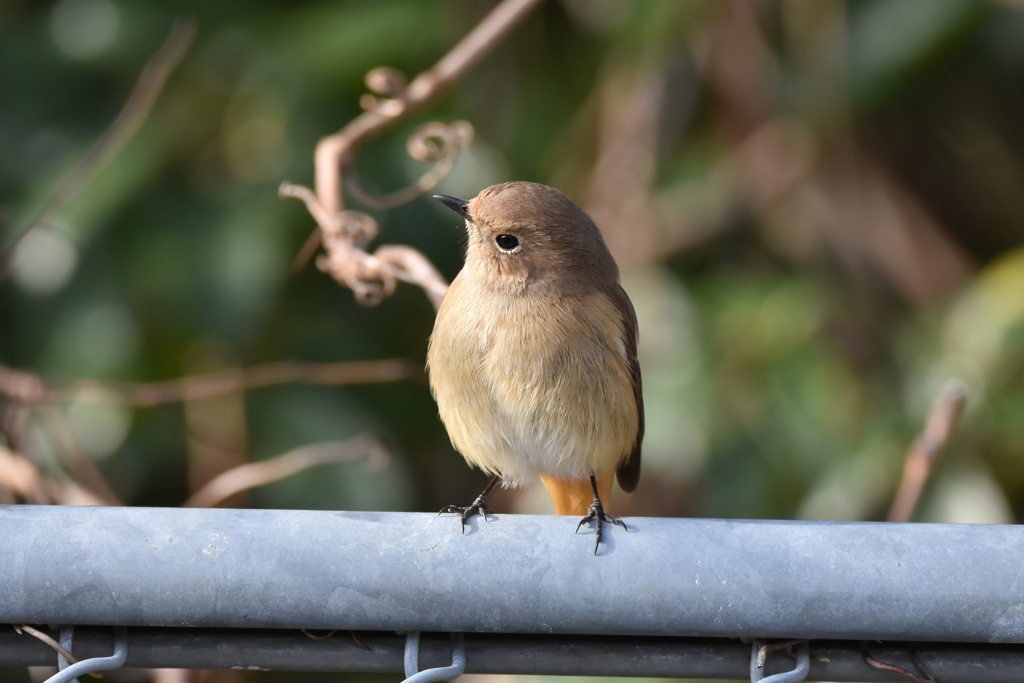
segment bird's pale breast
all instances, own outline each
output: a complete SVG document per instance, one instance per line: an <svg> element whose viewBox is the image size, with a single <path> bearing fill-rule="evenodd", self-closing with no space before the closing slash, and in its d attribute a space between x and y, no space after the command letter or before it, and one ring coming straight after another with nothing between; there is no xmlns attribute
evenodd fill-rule
<svg viewBox="0 0 1024 683"><path fill-rule="evenodd" d="M525 484L543 472L565 477L587 477L592 471L599 475L613 472L633 447L638 431L638 412L630 376L621 314L608 297L600 292L554 298L494 297L470 287L458 277L446 296L436 321L428 354L431 386L453 445L471 464L501 476L507 484Z"/></svg>

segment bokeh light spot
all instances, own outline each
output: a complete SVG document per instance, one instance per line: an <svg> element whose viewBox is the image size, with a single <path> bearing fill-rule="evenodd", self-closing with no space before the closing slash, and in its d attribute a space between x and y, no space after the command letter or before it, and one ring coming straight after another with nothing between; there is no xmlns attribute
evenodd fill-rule
<svg viewBox="0 0 1024 683"><path fill-rule="evenodd" d="M137 324L133 316L124 306L117 303L102 303L87 311L74 328L80 356L93 372L103 374L123 367L133 360L140 346L140 336Z"/></svg>
<svg viewBox="0 0 1024 683"><path fill-rule="evenodd" d="M11 274L14 281L21 289L32 294L42 295L51 294L63 288L71 278L78 262L78 250L68 238L56 230L42 226L35 226L18 244L13 254L11 265Z"/></svg>
<svg viewBox="0 0 1024 683"><path fill-rule="evenodd" d="M68 408L68 423L77 443L86 454L95 459L100 459L110 456L123 444L131 424L132 410L114 393L97 390L91 390L78 395Z"/></svg>
<svg viewBox="0 0 1024 683"><path fill-rule="evenodd" d="M50 20L51 35L59 49L71 58L86 60L96 57L110 48L116 38L120 23L120 13L116 5L110 0L62 0L54 6Z"/></svg>

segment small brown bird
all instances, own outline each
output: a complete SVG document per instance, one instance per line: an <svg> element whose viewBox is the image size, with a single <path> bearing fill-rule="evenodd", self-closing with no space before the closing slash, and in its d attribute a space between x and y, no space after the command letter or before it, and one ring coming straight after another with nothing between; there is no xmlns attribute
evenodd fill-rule
<svg viewBox="0 0 1024 683"><path fill-rule="evenodd" d="M471 506L448 506L441 511L461 513L463 527L472 514L488 515L487 496L498 483L520 487L540 477L560 515L585 514L576 529L592 520L596 527L595 555L600 545L603 521L627 527L619 518L606 514L601 501L608 502L615 474L623 491L633 492L639 480L644 419L640 370L637 359L637 321L632 304L620 285L618 268L593 220L561 192L539 183L512 182L489 187L468 201L445 196L434 196L466 219L469 240L464 267L455 278L438 311L427 354L431 388L452 443L468 462L495 476Z"/></svg>

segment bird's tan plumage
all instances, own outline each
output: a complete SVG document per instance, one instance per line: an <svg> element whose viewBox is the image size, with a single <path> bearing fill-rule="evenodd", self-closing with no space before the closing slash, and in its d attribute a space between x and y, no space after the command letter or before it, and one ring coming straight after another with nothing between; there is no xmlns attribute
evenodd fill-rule
<svg viewBox="0 0 1024 683"><path fill-rule="evenodd" d="M643 409L636 352L637 329L633 308L618 282L618 270L593 221L559 191L542 185L518 182L489 187L468 203L468 245L465 267L457 276L440 307L428 351L430 383L452 443L469 463L498 476L508 485L522 485L542 478L561 514L584 514L591 499L589 476L594 473L604 489L617 471L621 487L632 492L639 478ZM513 253L505 253L494 241L501 234L515 235L520 245Z"/></svg>

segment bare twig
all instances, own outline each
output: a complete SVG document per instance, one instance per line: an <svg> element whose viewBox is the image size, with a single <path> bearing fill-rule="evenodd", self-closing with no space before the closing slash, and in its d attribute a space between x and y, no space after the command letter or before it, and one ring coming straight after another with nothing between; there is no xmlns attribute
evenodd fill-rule
<svg viewBox="0 0 1024 683"><path fill-rule="evenodd" d="M0 488L10 491L31 503L42 504L49 502L48 487L43 476L32 462L19 453L0 447Z"/></svg>
<svg viewBox="0 0 1024 683"><path fill-rule="evenodd" d="M110 385L122 392L133 405L146 407L185 400L195 400L238 391L289 383L300 383L330 385L342 385L397 381L411 377L421 370L401 358L375 361L363 361L328 363L318 363L299 361L283 361L234 370L230 370L162 382L128 385Z"/></svg>
<svg viewBox="0 0 1024 683"><path fill-rule="evenodd" d="M249 389L293 382L328 385L340 385L395 381L414 377L422 370L401 358L378 361L325 363L286 361L153 383L125 384L78 381L48 384L34 374L0 365L0 399L7 402L7 409L18 409L19 415L25 415L28 406L41 406L51 432L62 445L74 475L86 483L87 487L75 481L58 481L43 474L30 459L19 453L12 437L8 434L8 447L0 446L0 488L34 504L106 505L118 502L116 496L96 468L78 448L60 413L48 408L47 404L65 395L98 389L115 393L134 406L151 407L174 402L198 400ZM326 457L325 462L334 462L331 457L343 458L335 449L335 456L305 454L282 463L287 477L287 468L300 464L302 469L318 464L317 457ZM225 483L219 477L209 483L197 496ZM242 469L242 482L254 474L243 471L248 465L225 473L222 477ZM12 417L1 426L15 432L7 422L17 421ZM255 475L264 476L263 470L256 468ZM258 481L241 488L260 485Z"/></svg>
<svg viewBox="0 0 1024 683"><path fill-rule="evenodd" d="M951 431L962 411L967 397L966 389L961 382L953 382L944 389L932 410L927 421L924 431L914 441L906 457L902 479L887 518L891 522L906 522L910 520L937 457L947 440Z"/></svg>
<svg viewBox="0 0 1024 683"><path fill-rule="evenodd" d="M316 635L306 629L300 629L301 632L309 638L315 640L325 640L330 638L333 634L337 632L337 629L331 630L323 635Z"/></svg>
<svg viewBox="0 0 1024 683"><path fill-rule="evenodd" d="M538 4L540 0L503 0L461 41L432 68L420 74L405 88L396 93L394 98L386 100L374 109L359 116L339 132L320 140L315 153L316 177L316 195L328 214L333 216L343 209L341 198L341 172L351 161L349 157L356 148L392 125L425 106L459 78L492 49Z"/></svg>
<svg viewBox="0 0 1024 683"><path fill-rule="evenodd" d="M27 439L28 415L28 409L23 403L0 392L0 433L4 438L7 447L14 451L24 451ZM0 366L0 374L2 374L2 366Z"/></svg>
<svg viewBox="0 0 1024 683"><path fill-rule="evenodd" d="M935 683L935 679L929 668L924 663L915 649L911 649L910 652L912 662L928 681Z"/></svg>
<svg viewBox="0 0 1024 683"><path fill-rule="evenodd" d="M8 275L12 255L17 246L36 226L48 224L91 180L95 174L114 158L136 134L147 118L167 79L180 63L190 47L197 30L193 21L179 19L174 24L166 40L156 53L145 65L135 87L116 119L89 151L83 160L68 174L62 178L40 211L7 246L0 255L0 282Z"/></svg>
<svg viewBox="0 0 1024 683"><path fill-rule="evenodd" d="M60 505L81 506L103 506L107 504L104 500L100 499L93 493L84 487L73 481L68 481L58 482L51 479L46 480L51 483L52 492L52 499L55 503Z"/></svg>
<svg viewBox="0 0 1024 683"><path fill-rule="evenodd" d="M752 639L758 648L758 653L756 661L756 668L763 669L765 665L768 653L775 650L784 649L791 657L795 658L796 656L792 650L793 646L801 643L808 642L806 639L795 639L783 641L775 643L769 643L760 639L756 638Z"/></svg>
<svg viewBox="0 0 1024 683"><path fill-rule="evenodd" d="M35 374L29 372L8 367L0 363L0 392L19 404L24 405L37 405L46 401L49 393L45 382Z"/></svg>
<svg viewBox="0 0 1024 683"><path fill-rule="evenodd" d="M94 388L102 388L117 393L133 406L148 407L169 403L206 398L232 392L288 383L300 383L336 385L397 381L415 376L420 370L409 362L399 359L330 363L318 363L288 360L250 367L149 383L110 383L88 380L48 383L30 373L0 365L0 392L26 405L37 405L49 402L60 396Z"/></svg>
<svg viewBox="0 0 1024 683"><path fill-rule="evenodd" d="M83 453L67 420L65 412L52 406L43 406L38 410L61 454L62 459L69 469L72 476L79 486L103 505L123 505L93 461Z"/></svg>
<svg viewBox="0 0 1024 683"><path fill-rule="evenodd" d="M29 634L47 644L61 655L71 664L76 664L79 660L50 636L26 624L12 624L12 626L17 633L22 634L22 632ZM98 672L88 674L95 678L103 678L102 673Z"/></svg>
<svg viewBox="0 0 1024 683"><path fill-rule="evenodd" d="M247 464L234 468L217 476L195 493L184 503L184 507L212 507L234 494L288 477L314 466L350 462L363 458L375 466L382 466L388 460L388 452L377 438L362 436L348 441L319 443L303 446L271 459Z"/></svg>
<svg viewBox="0 0 1024 683"><path fill-rule="evenodd" d="M320 636L316 635L305 629L299 629L302 633L311 639L316 640L324 640L330 638L333 634L337 632L337 629L329 631L327 634ZM347 630L350 635L357 646L366 651L373 651L373 649L367 646L359 640L353 631Z"/></svg>
<svg viewBox="0 0 1024 683"><path fill-rule="evenodd" d="M49 504L101 506L108 503L74 481L58 481L41 473L34 463L23 455L0 446L0 489L7 490L33 504Z"/></svg>
<svg viewBox="0 0 1024 683"><path fill-rule="evenodd" d="M375 208L384 209L396 207L406 203L434 188L451 170L461 148L467 146L471 143L474 133L472 126L467 121L457 121L450 125L434 122L428 123L420 127L407 141L407 148L410 156L420 161L432 161L436 164L415 182L397 191L384 195L377 195L364 186L353 163L347 166L345 175L349 190L362 204Z"/></svg>
<svg viewBox="0 0 1024 683"><path fill-rule="evenodd" d="M861 646L861 651L864 661L873 668L894 673L904 677L916 683L936 683L929 673L922 671L927 676L923 678L907 670L895 665L880 661L871 656L869 650L868 641L862 641ZM912 654L916 659L916 654Z"/></svg>
<svg viewBox="0 0 1024 683"><path fill-rule="evenodd" d="M437 307L448 285L427 259L410 247L384 246L371 256L357 240L353 227L372 220L369 216L343 210L342 177L348 178L353 194L370 206L391 207L407 202L436 185L450 170L459 148L470 141L472 129L465 121L448 125L432 123L420 128L409 141L409 153L417 159L436 161L436 165L415 183L399 191L381 196L374 195L363 187L354 169L354 153L358 147L384 130L426 106L496 45L538 4L540 0L503 0L475 28L432 68L420 74L406 86L403 76L393 69L378 68L367 74L367 85L383 98L367 94L361 102L367 110L337 133L324 138L318 143L315 153L315 191L288 184L281 185L280 196L301 198L318 224L318 229L307 241L296 257L296 268L302 268L321 244L328 253L316 262L319 268L355 291L358 300L367 305L377 304L393 291L397 279L422 286Z"/></svg>
<svg viewBox="0 0 1024 683"><path fill-rule="evenodd" d="M400 245L383 245L372 255L367 253L333 230L323 230L323 243L326 253L317 260L317 267L351 288L360 302L366 305L375 305L394 292L397 280L409 282L422 287L437 309L448 288L442 276L424 255L411 247ZM342 216L354 216L372 222L374 231L377 225L369 216L352 211L345 211Z"/></svg>

